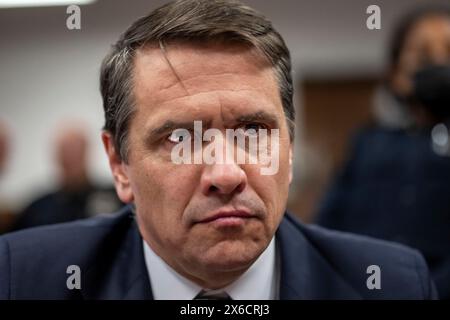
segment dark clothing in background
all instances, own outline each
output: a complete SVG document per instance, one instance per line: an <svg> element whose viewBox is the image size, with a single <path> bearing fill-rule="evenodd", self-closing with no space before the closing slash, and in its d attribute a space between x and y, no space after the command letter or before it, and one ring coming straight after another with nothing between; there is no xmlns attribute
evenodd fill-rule
<svg viewBox="0 0 450 320"><path fill-rule="evenodd" d="M99 187L91 185L87 185L86 187L75 191L60 190L50 193L39 198L32 202L19 216L12 230L18 230L36 226L67 222L75 220L82 219L92 216L100 212L111 212L116 211L123 205L117 197L114 188L110 187Z"/></svg>
<svg viewBox="0 0 450 320"><path fill-rule="evenodd" d="M450 300L450 158L437 155L432 149L430 130L411 132L378 128L368 128L360 132L354 141L349 160L326 195L319 210L317 223L328 228L352 232L401 243L421 251L429 266L441 298Z"/></svg>
<svg viewBox="0 0 450 320"><path fill-rule="evenodd" d="M30 229L13 233L0 237L0 299L153 299L150 281L143 254L143 241L131 210L128 205L120 213L64 224ZM280 259L280 299L435 299L436 292L423 257L416 251L400 245L363 237L326 230L316 226L305 226L289 214L285 214L276 233L277 247ZM367 267L374 264L381 268L381 289L368 289L367 284ZM69 276L66 269L72 265L78 266L81 273L81 289L68 290L66 282Z"/></svg>
<svg viewBox="0 0 450 320"><path fill-rule="evenodd" d="M3 207L0 201L0 234L5 233L11 230L11 227L13 224L17 215L16 213L11 210L9 210L7 206Z"/></svg>

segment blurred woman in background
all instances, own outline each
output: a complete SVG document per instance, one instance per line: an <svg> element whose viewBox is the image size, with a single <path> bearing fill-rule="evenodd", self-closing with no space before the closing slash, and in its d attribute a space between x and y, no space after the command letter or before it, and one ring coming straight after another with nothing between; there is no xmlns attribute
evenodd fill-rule
<svg viewBox="0 0 450 320"><path fill-rule="evenodd" d="M420 250L427 260L441 298L450 300L450 140L449 136L450 114L450 9L446 7L421 8L403 19L394 33L390 49L390 66L383 84L376 94L374 109L376 124L360 131L353 141L349 159L321 202L316 223L335 229L363 234L379 238L398 242Z"/></svg>

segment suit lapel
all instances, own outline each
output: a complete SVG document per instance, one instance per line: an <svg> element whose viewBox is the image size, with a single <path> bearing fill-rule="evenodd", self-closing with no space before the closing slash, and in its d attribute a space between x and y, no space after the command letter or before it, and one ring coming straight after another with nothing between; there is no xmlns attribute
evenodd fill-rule
<svg viewBox="0 0 450 320"><path fill-rule="evenodd" d="M149 276L145 263L142 239L136 224L133 222L132 233L133 240L132 241L133 245L129 247L130 253L129 257L122 260L123 265L121 270L127 270L123 268L131 269L130 275L125 282L123 298L125 300L149 300L153 299Z"/></svg>
<svg viewBox="0 0 450 320"><path fill-rule="evenodd" d="M133 216L129 211L124 217L124 221L114 228L114 230L104 244L101 249L95 252L100 252L99 256L94 259L95 263L87 270L83 283L87 284L81 291L84 299L118 299L122 300L133 299L138 300L153 299L149 278L144 259L142 240Z"/></svg>
<svg viewBox="0 0 450 320"><path fill-rule="evenodd" d="M301 226L287 213L281 223L276 235L278 242L278 248L280 252L280 299L284 300L295 299L361 299L361 297L342 277L333 267L313 244L307 239L302 231Z"/></svg>

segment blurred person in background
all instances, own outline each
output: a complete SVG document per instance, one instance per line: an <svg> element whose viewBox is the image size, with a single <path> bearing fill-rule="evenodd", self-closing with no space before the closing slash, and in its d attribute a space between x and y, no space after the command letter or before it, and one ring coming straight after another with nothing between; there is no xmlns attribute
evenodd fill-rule
<svg viewBox="0 0 450 320"><path fill-rule="evenodd" d="M402 20L394 33L390 49L390 66L384 83L375 95L374 113L376 124L360 131L353 141L349 158L320 205L317 220L318 224L338 230L353 232L402 243L417 249L424 254L438 288L440 298L450 299L450 149L448 129L450 117L450 7L429 7L416 10Z"/></svg>
<svg viewBox="0 0 450 320"><path fill-rule="evenodd" d="M117 210L122 205L116 195L113 187L102 187L95 185L89 175L88 168L88 153L89 143L85 128L80 125L66 125L62 126L56 132L57 137L55 141L55 161L58 172L59 180L59 185L58 189L42 196L41 196L28 205L20 215L14 227L15 230L27 228L42 225L64 222L86 218L100 212L109 212Z"/></svg>

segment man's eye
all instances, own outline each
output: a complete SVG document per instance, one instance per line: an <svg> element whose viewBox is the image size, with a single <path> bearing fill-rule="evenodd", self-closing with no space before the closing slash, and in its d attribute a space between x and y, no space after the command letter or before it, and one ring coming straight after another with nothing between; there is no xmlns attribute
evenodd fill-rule
<svg viewBox="0 0 450 320"><path fill-rule="evenodd" d="M184 142L190 139L190 133L188 130L184 129L177 129L173 131L167 139L171 142L174 143L179 143Z"/></svg>

